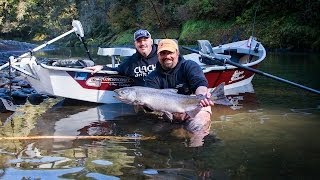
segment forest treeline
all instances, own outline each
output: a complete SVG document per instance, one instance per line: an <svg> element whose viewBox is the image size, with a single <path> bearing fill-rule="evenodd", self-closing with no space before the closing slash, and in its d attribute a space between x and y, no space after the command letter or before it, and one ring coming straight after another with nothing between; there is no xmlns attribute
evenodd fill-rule
<svg viewBox="0 0 320 180"><path fill-rule="evenodd" d="M320 5L320 0L202 0L0 0L0 38L27 41L44 41L57 36L71 29L71 19L77 19L81 21L85 32L86 39L89 44L98 46L132 44L133 39L132 35L135 30L141 28L148 29L154 38L177 38L181 44L196 44L196 39L207 39L214 44L220 44L241 39L246 39L252 34L267 47L294 50L307 50L320 51L320 17L319 13ZM64 43L70 45L77 43L76 38L66 38Z"/></svg>

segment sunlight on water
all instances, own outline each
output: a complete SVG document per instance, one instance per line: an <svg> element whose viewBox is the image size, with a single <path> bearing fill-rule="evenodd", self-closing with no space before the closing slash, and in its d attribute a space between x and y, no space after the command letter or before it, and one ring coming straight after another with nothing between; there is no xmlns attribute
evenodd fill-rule
<svg viewBox="0 0 320 180"><path fill-rule="evenodd" d="M96 164L106 166L114 164L113 163L109 161L103 160L93 160L95 161L91 161Z"/></svg>
<svg viewBox="0 0 320 180"><path fill-rule="evenodd" d="M86 176L86 177L96 179L100 179L115 180L119 180L120 178L113 176L108 176L103 174L97 173L88 173Z"/></svg>
<svg viewBox="0 0 320 180"><path fill-rule="evenodd" d="M150 175L154 175L158 174L158 171L153 169L147 169L142 172L145 174Z"/></svg>
<svg viewBox="0 0 320 180"><path fill-rule="evenodd" d="M5 174L0 178L5 179L16 180L27 179L32 177L32 179L56 179L63 178L63 175L68 174L78 173L82 171L84 169L79 167L79 168L54 169L42 170L25 170L13 168L6 168L3 174Z"/></svg>

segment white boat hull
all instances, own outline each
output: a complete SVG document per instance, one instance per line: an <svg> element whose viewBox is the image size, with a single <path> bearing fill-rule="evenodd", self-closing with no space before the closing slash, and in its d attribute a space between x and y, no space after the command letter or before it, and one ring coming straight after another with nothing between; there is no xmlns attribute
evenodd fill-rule
<svg viewBox="0 0 320 180"><path fill-rule="evenodd" d="M92 75L90 70L88 70L77 68L57 67L44 64L37 64L35 58L24 58L19 65L20 69L26 76L31 85L38 93L51 95L97 103L120 103L115 97L113 90L118 88L130 86L132 85L133 81L132 79L124 76L118 75L116 71L101 71ZM209 88L214 88L224 81L225 85L225 90L236 88L251 83L254 76L253 72L235 67L231 65L208 65L201 62L198 54L193 53L185 56L185 59L197 62L202 68L209 83ZM256 42L253 46L259 45L258 51L254 52L250 52L247 45L248 40L227 44L222 46L211 48L217 53L227 53L230 49L237 53L241 56L240 60L244 59L248 60L250 56L253 57L251 61L243 63L242 65L254 68L265 58L266 54L264 47Z"/></svg>

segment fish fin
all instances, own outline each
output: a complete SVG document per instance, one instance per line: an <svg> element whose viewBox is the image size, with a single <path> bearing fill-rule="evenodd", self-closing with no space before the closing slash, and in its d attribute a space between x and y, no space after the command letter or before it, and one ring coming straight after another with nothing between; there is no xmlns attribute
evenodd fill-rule
<svg viewBox="0 0 320 180"><path fill-rule="evenodd" d="M191 118L193 118L198 114L202 107L200 105L199 107L193 110L189 111L186 112L187 115Z"/></svg>
<svg viewBox="0 0 320 180"><path fill-rule="evenodd" d="M136 101L133 101L133 105L145 105L143 104L142 103L142 102L138 100L134 100Z"/></svg>
<svg viewBox="0 0 320 180"><path fill-rule="evenodd" d="M224 82L220 84L211 92L211 100L216 104L226 105L229 106L233 104L227 99L227 97L225 95L224 91L224 87L225 83Z"/></svg>
<svg viewBox="0 0 320 180"><path fill-rule="evenodd" d="M164 111L163 114L164 118L165 118L171 121L172 123L173 119L173 114L167 111Z"/></svg>
<svg viewBox="0 0 320 180"><path fill-rule="evenodd" d="M133 104L134 108L135 113L139 114L137 113L143 113L144 111L144 110L143 106L139 105L134 105Z"/></svg>
<svg viewBox="0 0 320 180"><path fill-rule="evenodd" d="M135 114L136 113L139 113L141 110L140 106L137 105L133 105L134 109Z"/></svg>
<svg viewBox="0 0 320 180"><path fill-rule="evenodd" d="M172 93L177 93L179 91L176 89L171 89L173 88L169 89L162 89L160 90Z"/></svg>
<svg viewBox="0 0 320 180"><path fill-rule="evenodd" d="M145 105L140 105L143 103L137 103L139 104L135 104L134 107L135 112L137 113L141 111L146 112L144 113L153 112L155 111L149 106Z"/></svg>

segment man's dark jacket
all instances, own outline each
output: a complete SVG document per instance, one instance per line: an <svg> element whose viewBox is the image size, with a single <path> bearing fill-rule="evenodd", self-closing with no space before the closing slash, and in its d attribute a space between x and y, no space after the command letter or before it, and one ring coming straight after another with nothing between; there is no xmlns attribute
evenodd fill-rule
<svg viewBox="0 0 320 180"><path fill-rule="evenodd" d="M179 56L178 62L175 68L168 71L165 71L161 66L159 61L156 66L156 70L150 73L145 79L145 86L159 89L172 88L178 89L178 93L183 94L190 94L194 93L199 86L203 86L207 87L208 83L200 66L196 62L189 60L185 60L183 57Z"/></svg>
<svg viewBox="0 0 320 180"><path fill-rule="evenodd" d="M134 84L132 85L138 86L142 86L145 84L144 79L147 75L151 73L156 67L156 63L158 62L157 53L157 45L152 45L152 50L150 54L146 57L142 56L138 51L136 53L129 57L125 59L124 60L116 69L112 69L118 71L119 74L122 75L132 78L134 80ZM105 67L102 69L106 70L110 70L110 68Z"/></svg>

